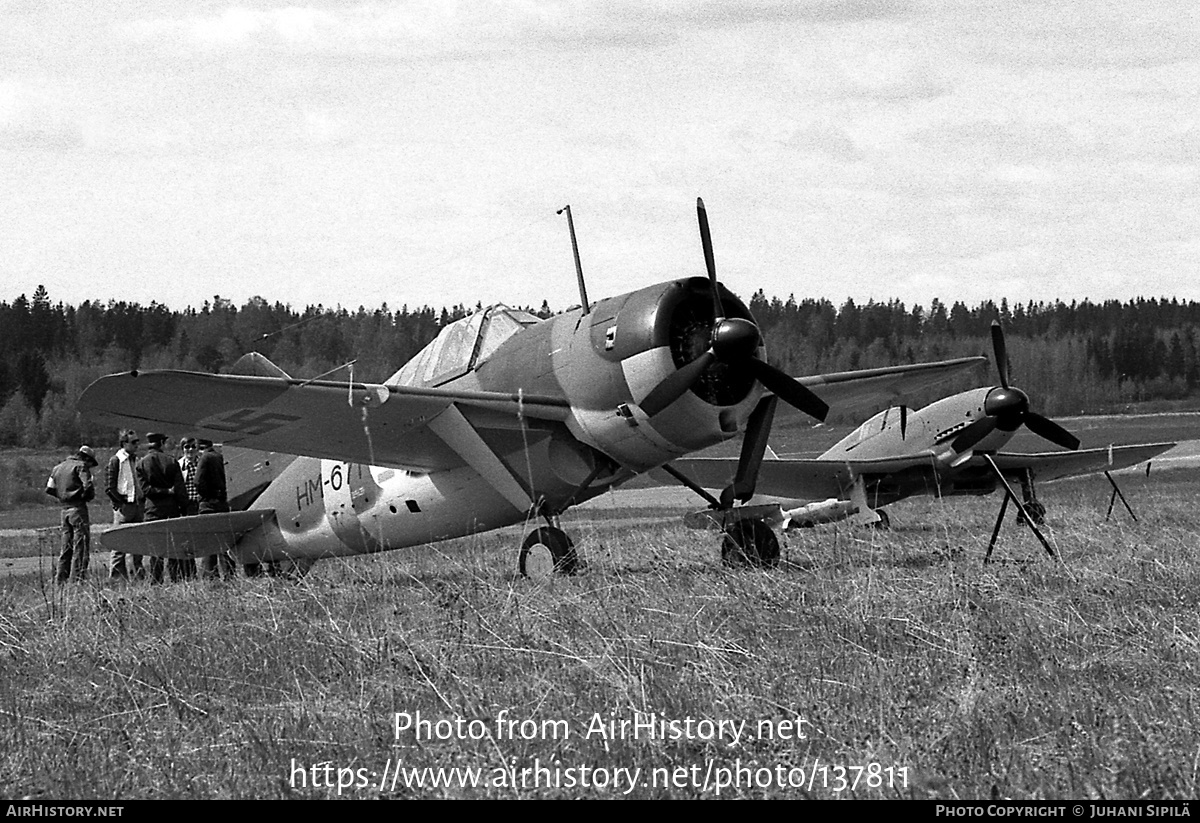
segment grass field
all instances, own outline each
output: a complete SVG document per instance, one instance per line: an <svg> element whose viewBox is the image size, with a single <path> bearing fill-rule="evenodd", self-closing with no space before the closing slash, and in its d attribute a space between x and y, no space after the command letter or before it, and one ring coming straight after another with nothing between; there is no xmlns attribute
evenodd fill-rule
<svg viewBox="0 0 1200 823"><path fill-rule="evenodd" d="M1061 560L1049 559L1027 531L1007 520L992 565L980 562L1000 499L914 500L893 507L891 532L830 526L787 534L782 568L771 572L722 569L714 536L681 528L678 510L639 510L643 523L564 518L589 566L573 578L519 579L512 573L520 533L510 530L428 547L320 564L298 584L268 579L216 584L114 587L96 581L57 592L38 574L0 580L0 796L53 798L226 797L712 797L1057 798L1191 798L1200 793L1200 563L1197 558L1196 470L1176 470L1122 481L1141 522L1120 511L1105 523L1109 487L1102 476L1040 488ZM669 722L664 739L617 726L601 737L595 721L634 721L640 711ZM460 769L445 787L416 786L412 769ZM396 734L397 713L431 724Z"/></svg>

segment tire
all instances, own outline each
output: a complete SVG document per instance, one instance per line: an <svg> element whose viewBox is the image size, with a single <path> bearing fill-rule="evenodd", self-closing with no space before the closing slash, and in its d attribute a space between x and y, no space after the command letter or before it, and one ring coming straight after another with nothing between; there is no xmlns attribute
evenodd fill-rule
<svg viewBox="0 0 1200 823"><path fill-rule="evenodd" d="M760 519L747 518L734 523L726 528L722 541L722 558L725 565L734 568L748 567L755 568L772 568L777 566L780 558L780 547L778 539L773 530Z"/></svg>
<svg viewBox="0 0 1200 823"><path fill-rule="evenodd" d="M1024 504L1025 510L1028 514L1034 525L1044 525L1046 510L1043 504L1036 500L1034 500ZM1018 519L1022 519L1019 514L1018 512Z"/></svg>
<svg viewBox="0 0 1200 823"><path fill-rule="evenodd" d="M529 533L523 542L519 557L518 568L522 576L529 577L527 567L532 547L543 545L550 553L553 563L553 569L556 574L571 575L578 571L579 563L577 554L569 537L560 529L548 526L542 526Z"/></svg>
<svg viewBox="0 0 1200 823"><path fill-rule="evenodd" d="M890 517L887 512L882 509L875 509L876 513L879 516L879 520L871 524L872 528L879 530L890 530Z"/></svg>

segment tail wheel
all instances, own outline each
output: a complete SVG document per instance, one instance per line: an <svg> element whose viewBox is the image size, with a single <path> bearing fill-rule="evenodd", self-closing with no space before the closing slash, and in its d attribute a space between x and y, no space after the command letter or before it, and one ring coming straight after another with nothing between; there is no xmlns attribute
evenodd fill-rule
<svg viewBox="0 0 1200 823"><path fill-rule="evenodd" d="M760 519L747 518L736 522L725 528L722 544L722 558L726 566L735 567L751 567L772 568L778 565L780 554L780 547L778 539L773 530Z"/></svg>
<svg viewBox="0 0 1200 823"><path fill-rule="evenodd" d="M316 559L289 559L270 564L270 576L282 578L293 581L299 581L305 577L316 563Z"/></svg>
<svg viewBox="0 0 1200 823"><path fill-rule="evenodd" d="M539 545L548 550L550 556L546 565L556 573L567 575L573 574L578 570L579 562L572 541L561 529L549 526L542 526L529 533L523 542L519 557L519 571L522 576L529 577L531 572L541 565L536 561L540 553L535 550Z"/></svg>

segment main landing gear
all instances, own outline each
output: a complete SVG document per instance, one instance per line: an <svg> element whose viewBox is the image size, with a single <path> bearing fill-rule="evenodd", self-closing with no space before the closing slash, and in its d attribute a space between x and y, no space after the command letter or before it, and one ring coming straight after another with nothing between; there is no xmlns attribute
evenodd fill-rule
<svg viewBox="0 0 1200 823"><path fill-rule="evenodd" d="M526 577L543 575L551 572L566 575L575 574L579 567L579 559L572 542L566 533L555 525L547 525L535 529L526 536L519 555L518 568L521 575Z"/></svg>
<svg viewBox="0 0 1200 823"><path fill-rule="evenodd" d="M1018 497L990 455L985 453L983 457L988 464L1005 494L992 534L984 560L985 564L989 564L1010 499L1017 509L1019 522L1026 523L1042 545L1049 556L1056 557L1055 552L1046 538L1038 528L1037 524L1043 522L1045 510L1033 495L1032 472L1025 472L1020 478L1025 500L1024 504Z"/></svg>

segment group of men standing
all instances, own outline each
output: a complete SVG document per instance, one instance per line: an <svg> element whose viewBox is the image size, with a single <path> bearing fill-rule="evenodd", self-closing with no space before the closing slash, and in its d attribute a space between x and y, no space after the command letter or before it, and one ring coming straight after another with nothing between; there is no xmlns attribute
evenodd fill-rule
<svg viewBox="0 0 1200 823"><path fill-rule="evenodd" d="M127 430L120 432L120 446L105 467L105 492L112 504L114 525L229 511L223 456L213 449L212 441L187 437L181 441L182 457L178 460L163 450L168 438L160 432L146 433L146 453L138 459L140 439L135 431ZM91 470L97 463L92 448L83 445L77 453L53 468L45 491L62 502L62 545L56 577L59 583L86 578L90 548L90 526L86 504L96 496ZM195 559L169 559L150 555L148 573L151 583L161 583L166 575L173 581L197 577ZM140 555L130 555L128 566L125 553L112 552L110 579L146 578L147 572ZM232 576L234 566L231 558L225 553L203 557L201 575L207 579Z"/></svg>

